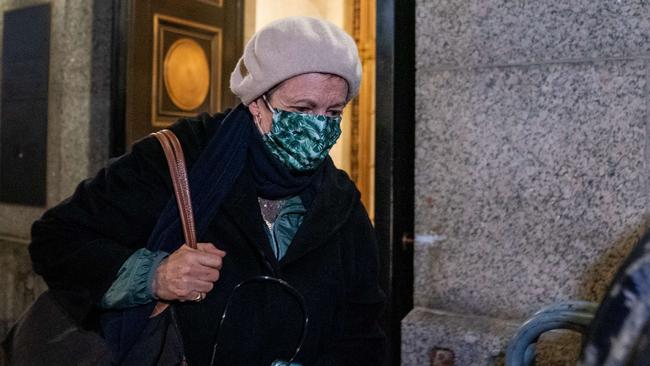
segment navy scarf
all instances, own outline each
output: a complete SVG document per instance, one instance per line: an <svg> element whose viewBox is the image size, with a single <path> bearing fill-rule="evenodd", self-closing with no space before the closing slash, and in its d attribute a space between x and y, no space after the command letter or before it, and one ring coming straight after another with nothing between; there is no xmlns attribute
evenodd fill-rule
<svg viewBox="0 0 650 366"><path fill-rule="evenodd" d="M210 222L229 193L235 181L246 166L250 167L258 196L268 199L281 199L299 194L306 207L310 206L323 174L322 166L314 172L306 174L293 174L267 150L246 106L240 104L223 119L221 125L189 172L189 183L198 239L202 238ZM143 330L156 302L148 304L123 310L106 312L102 318L102 331L117 360L121 360L128 352ZM148 240L146 248L153 251L161 250L171 253L180 247L184 242L178 208L175 198L171 197L162 212Z"/></svg>

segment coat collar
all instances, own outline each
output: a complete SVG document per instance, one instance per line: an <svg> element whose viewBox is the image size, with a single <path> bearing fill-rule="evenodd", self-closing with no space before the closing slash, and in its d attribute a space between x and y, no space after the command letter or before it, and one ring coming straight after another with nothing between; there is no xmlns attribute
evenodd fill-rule
<svg viewBox="0 0 650 366"><path fill-rule="evenodd" d="M246 238L252 245L260 256L268 270L276 277L279 272L279 264L274 255L264 228L265 224L261 215L254 182L250 170L246 167L236 181L229 196L223 204L222 209L230 218L241 231Z"/></svg>
<svg viewBox="0 0 650 366"><path fill-rule="evenodd" d="M281 259L280 263L276 260L263 227L264 223L260 211L256 193L250 172L246 167L233 186L231 193L222 208L241 230L244 235L256 246L268 266L272 267L275 274L279 274L280 265L285 266L327 243L331 237L345 223L354 207L358 203L360 194L348 177L345 173L335 168L329 157L324 163L323 181L314 198L312 205L308 209L303 221L294 238L285 256Z"/></svg>
<svg viewBox="0 0 650 366"><path fill-rule="evenodd" d="M329 157L325 162L323 182L313 201L312 206L308 209L303 221L294 238L286 254L281 261L282 265L286 265L297 260L301 257L329 242L333 234L337 232L347 220L354 206L358 203L360 194L345 173L335 168Z"/></svg>

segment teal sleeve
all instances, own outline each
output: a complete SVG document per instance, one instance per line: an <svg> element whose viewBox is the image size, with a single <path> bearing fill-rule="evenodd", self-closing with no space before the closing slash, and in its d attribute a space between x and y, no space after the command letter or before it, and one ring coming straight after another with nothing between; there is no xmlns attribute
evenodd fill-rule
<svg viewBox="0 0 650 366"><path fill-rule="evenodd" d="M158 251L152 252L145 248L142 248L133 253L124 263L119 270L116 279L101 300L100 306L107 309L119 309L131 307L148 303L154 300L152 285L156 270L161 261L165 259L169 254L162 251Z"/></svg>
<svg viewBox="0 0 650 366"><path fill-rule="evenodd" d="M273 366L302 366L301 364L293 362L290 364L289 364L285 361L280 360L276 360L270 365Z"/></svg>

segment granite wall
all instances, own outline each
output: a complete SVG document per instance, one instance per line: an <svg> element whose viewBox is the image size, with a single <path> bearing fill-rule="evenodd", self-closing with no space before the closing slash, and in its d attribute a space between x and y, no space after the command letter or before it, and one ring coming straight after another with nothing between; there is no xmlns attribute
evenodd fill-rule
<svg viewBox="0 0 650 366"><path fill-rule="evenodd" d="M416 173L415 308L403 321L403 365L427 365L432 348L453 350L457 365L493 365L501 362L506 343L520 322L542 306L567 299L600 300L614 271L637 238L650 224L648 170L650 159L648 122L650 59L650 4L642 1L536 0L483 0L457 1L417 0L416 16ZM548 335L548 347L539 364L568 364L576 357L578 337L561 333ZM556 343L571 348L557 352Z"/></svg>
<svg viewBox="0 0 650 366"><path fill-rule="evenodd" d="M48 115L47 162L47 206L53 205L71 194L78 182L92 174L108 159L110 116L110 72L111 60L110 47L112 23L112 1L106 0L0 0L0 15L9 10L40 4L51 4L51 26ZM0 320L0 339L4 336L7 328L45 287L41 280L32 273L27 250L31 223L41 215L46 207L32 207L0 203ZM2 29L2 16L0 16L0 34Z"/></svg>

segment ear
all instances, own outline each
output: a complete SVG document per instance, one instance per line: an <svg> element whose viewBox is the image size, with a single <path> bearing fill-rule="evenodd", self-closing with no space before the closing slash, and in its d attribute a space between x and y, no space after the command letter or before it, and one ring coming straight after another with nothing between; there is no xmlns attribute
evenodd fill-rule
<svg viewBox="0 0 650 366"><path fill-rule="evenodd" d="M253 101L249 103L248 108L250 112L253 116L259 116L261 113L261 105L262 101L261 98L258 98Z"/></svg>

